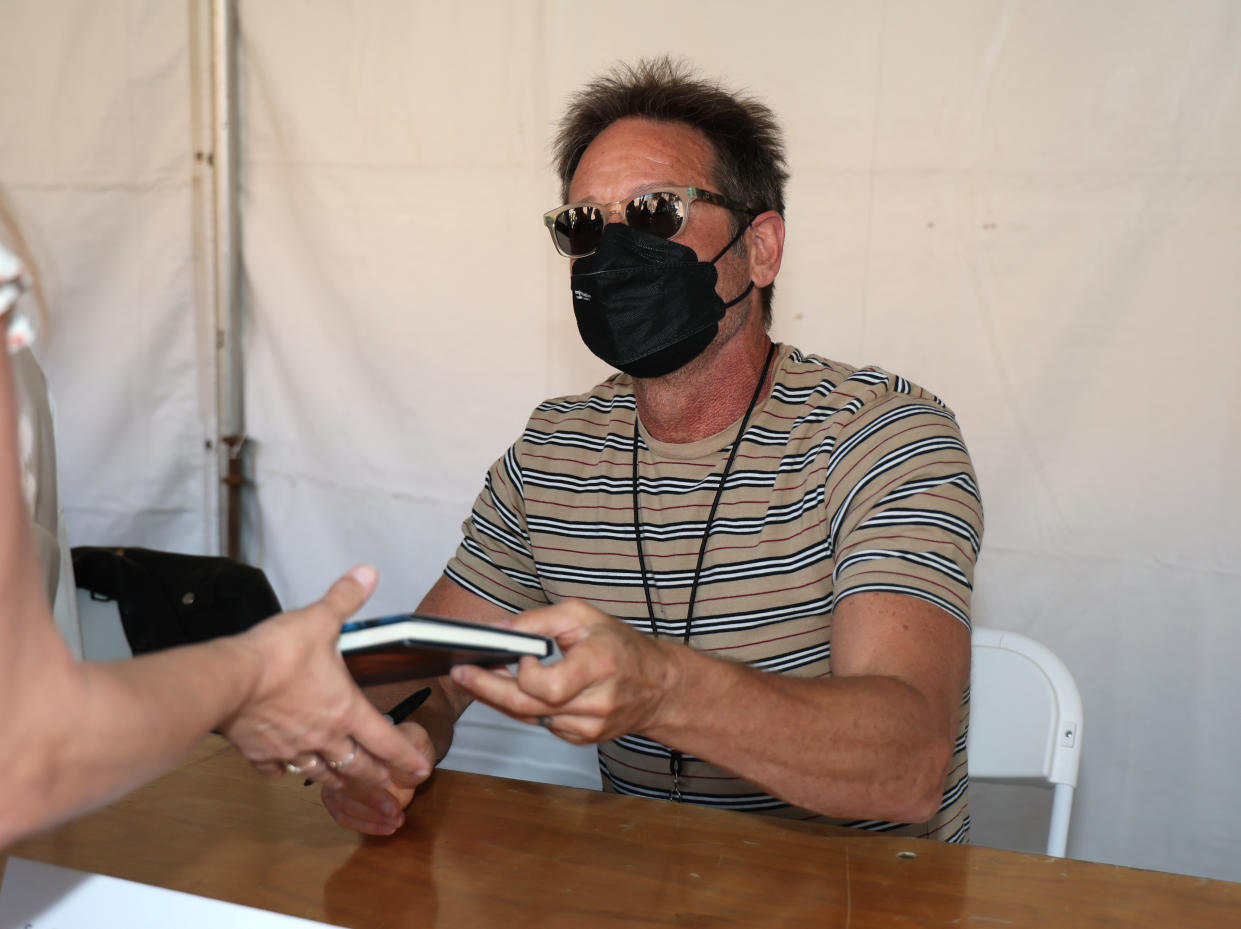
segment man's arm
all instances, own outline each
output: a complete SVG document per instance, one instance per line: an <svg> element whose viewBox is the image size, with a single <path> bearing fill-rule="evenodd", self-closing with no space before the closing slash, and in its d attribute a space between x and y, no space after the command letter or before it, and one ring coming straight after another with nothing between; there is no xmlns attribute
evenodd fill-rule
<svg viewBox="0 0 1241 929"><path fill-rule="evenodd" d="M452 679L478 698L521 720L552 716L554 733L574 743L599 742L627 732L638 732L734 772L784 800L829 816L915 822L927 820L938 808L957 733L960 704L969 676L970 644L968 631L959 620L916 598L898 594L860 593L840 601L833 616L832 678L813 680L766 673L698 653L666 639L653 640L581 603L568 602L522 615L511 622L513 628L555 636L566 657L550 667L524 660L516 679L466 666L454 669Z"/></svg>
<svg viewBox="0 0 1241 929"><path fill-rule="evenodd" d="M651 736L674 745L738 773L784 800L832 816L911 822L928 820L942 803L945 778L957 737L961 699L969 677L970 644L968 630L956 619L924 601L897 594L862 593L840 602L833 620L831 679L810 680L763 673L732 664L721 675L718 661L682 649L677 652L688 685L678 688ZM712 704L723 707L723 712L710 713Z"/></svg>

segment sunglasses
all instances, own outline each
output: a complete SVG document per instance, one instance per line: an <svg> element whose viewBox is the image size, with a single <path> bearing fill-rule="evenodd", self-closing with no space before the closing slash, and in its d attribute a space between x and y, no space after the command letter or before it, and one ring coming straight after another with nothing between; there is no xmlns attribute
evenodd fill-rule
<svg viewBox="0 0 1241 929"><path fill-rule="evenodd" d="M569 258L587 257L596 250L606 224L615 215L632 228L668 239L676 238L688 222L690 206L697 199L754 217L758 212L718 194L697 187L669 187L646 192L628 199L605 204L590 202L569 203L544 213L544 220L558 253Z"/></svg>

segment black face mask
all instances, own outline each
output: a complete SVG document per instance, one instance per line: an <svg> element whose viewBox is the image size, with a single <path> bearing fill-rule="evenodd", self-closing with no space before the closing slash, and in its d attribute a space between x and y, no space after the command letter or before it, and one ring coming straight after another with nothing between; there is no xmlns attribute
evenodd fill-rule
<svg viewBox="0 0 1241 929"><path fill-rule="evenodd" d="M575 316L582 341L595 355L616 368L635 377L659 377L679 369L702 353L718 333L718 324L728 308L742 300L753 287L753 280L737 298L725 304L715 289L718 277L715 264L748 228L744 226L712 261L699 261L693 249L650 233L635 230L622 223L607 224L594 254L576 260L571 277Z"/></svg>

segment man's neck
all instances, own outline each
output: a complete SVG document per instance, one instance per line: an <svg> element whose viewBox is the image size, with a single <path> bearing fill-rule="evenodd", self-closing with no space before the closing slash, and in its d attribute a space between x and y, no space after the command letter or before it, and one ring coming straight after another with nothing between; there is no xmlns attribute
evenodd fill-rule
<svg viewBox="0 0 1241 929"><path fill-rule="evenodd" d="M743 416L754 393L770 344L767 334L760 329L756 334L741 334L718 348L714 342L704 354L683 368L661 378L635 379L635 392L639 418L647 433L658 441L681 444L697 441L720 432ZM775 374L773 365L768 380ZM764 384L762 395L770 388Z"/></svg>

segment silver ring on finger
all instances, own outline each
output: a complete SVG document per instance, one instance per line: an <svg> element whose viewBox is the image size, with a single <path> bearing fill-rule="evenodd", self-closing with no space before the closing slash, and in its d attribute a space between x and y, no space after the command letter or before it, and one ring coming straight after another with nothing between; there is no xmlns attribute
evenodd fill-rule
<svg viewBox="0 0 1241 929"><path fill-rule="evenodd" d="M542 715L537 718L538 725L550 731L553 726L553 717L548 715Z"/></svg>
<svg viewBox="0 0 1241 929"><path fill-rule="evenodd" d="M286 762L285 768L289 773L297 775L307 775L313 772L322 763L322 759L318 755L313 755L310 759L302 764L297 764L292 761Z"/></svg>
<svg viewBox="0 0 1241 929"><path fill-rule="evenodd" d="M359 749L359 745L356 740L351 737L352 749L344 758L332 760L327 760L327 766L336 771L340 771L356 759Z"/></svg>

